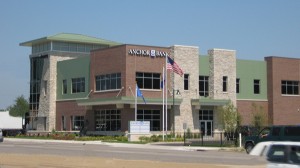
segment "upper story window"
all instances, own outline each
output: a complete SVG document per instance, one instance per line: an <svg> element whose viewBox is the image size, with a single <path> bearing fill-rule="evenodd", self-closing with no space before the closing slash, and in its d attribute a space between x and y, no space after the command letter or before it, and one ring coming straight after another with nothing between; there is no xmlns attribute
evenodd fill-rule
<svg viewBox="0 0 300 168"><path fill-rule="evenodd" d="M236 81L236 93L240 93L240 78L237 78Z"/></svg>
<svg viewBox="0 0 300 168"><path fill-rule="evenodd" d="M51 49L50 45L51 47L50 41L49 43L45 43L33 45L32 48L32 54L37 53L46 52L44 51L49 51Z"/></svg>
<svg viewBox="0 0 300 168"><path fill-rule="evenodd" d="M260 80L256 79L254 79L254 94L260 94Z"/></svg>
<svg viewBox="0 0 300 168"><path fill-rule="evenodd" d="M282 94L291 95L299 95L299 81L287 81L283 80L282 82L281 80L281 92Z"/></svg>
<svg viewBox="0 0 300 168"><path fill-rule="evenodd" d="M139 88L144 89L160 89L160 73L151 73L137 72L136 75L136 80L139 87Z"/></svg>
<svg viewBox="0 0 300 168"><path fill-rule="evenodd" d="M95 77L96 85L96 91L110 90L121 89L121 73L112 73L114 74L99 75Z"/></svg>
<svg viewBox="0 0 300 168"><path fill-rule="evenodd" d="M228 77L227 76L223 76L223 92L227 92L228 88Z"/></svg>
<svg viewBox="0 0 300 168"><path fill-rule="evenodd" d="M206 97L209 96L209 77L207 76L199 76L199 95L202 96Z"/></svg>
<svg viewBox="0 0 300 168"><path fill-rule="evenodd" d="M63 80L62 88L62 92L63 94L67 94L67 80Z"/></svg>
<svg viewBox="0 0 300 168"><path fill-rule="evenodd" d="M63 42L53 41L55 42L52 42L53 47L52 48L53 51L58 51L75 52L83 52L88 53L92 50L95 49L103 48L107 48L109 46L105 45L88 44L77 43L73 43Z"/></svg>
<svg viewBox="0 0 300 168"><path fill-rule="evenodd" d="M184 90L189 90L189 74L184 74Z"/></svg>
<svg viewBox="0 0 300 168"><path fill-rule="evenodd" d="M85 78L83 77L81 78L72 78L72 93L78 93L85 92Z"/></svg>

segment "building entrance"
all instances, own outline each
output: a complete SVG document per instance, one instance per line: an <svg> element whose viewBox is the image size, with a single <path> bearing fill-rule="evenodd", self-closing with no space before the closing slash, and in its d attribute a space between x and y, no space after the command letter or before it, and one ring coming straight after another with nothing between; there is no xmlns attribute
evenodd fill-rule
<svg viewBox="0 0 300 168"><path fill-rule="evenodd" d="M200 129L203 136L212 136L212 122L214 121L208 120L200 120Z"/></svg>

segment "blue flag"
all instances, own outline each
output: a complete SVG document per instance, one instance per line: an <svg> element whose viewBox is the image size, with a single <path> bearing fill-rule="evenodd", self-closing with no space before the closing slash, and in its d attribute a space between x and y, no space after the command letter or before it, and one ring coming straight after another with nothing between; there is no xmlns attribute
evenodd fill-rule
<svg viewBox="0 0 300 168"><path fill-rule="evenodd" d="M141 97L143 100L146 105L146 102L142 93L139 88L137 84L136 85L136 91L137 97Z"/></svg>
<svg viewBox="0 0 300 168"><path fill-rule="evenodd" d="M162 90L164 87L165 80L162 80L160 86Z"/></svg>

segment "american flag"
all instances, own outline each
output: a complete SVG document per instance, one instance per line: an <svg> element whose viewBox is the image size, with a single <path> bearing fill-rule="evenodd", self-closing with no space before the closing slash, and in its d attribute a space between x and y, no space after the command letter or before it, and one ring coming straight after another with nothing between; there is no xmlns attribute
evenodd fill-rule
<svg viewBox="0 0 300 168"><path fill-rule="evenodd" d="M176 73L180 75L181 77L183 75L183 71L177 64L174 60L169 57L167 57L167 69L170 70L171 70Z"/></svg>

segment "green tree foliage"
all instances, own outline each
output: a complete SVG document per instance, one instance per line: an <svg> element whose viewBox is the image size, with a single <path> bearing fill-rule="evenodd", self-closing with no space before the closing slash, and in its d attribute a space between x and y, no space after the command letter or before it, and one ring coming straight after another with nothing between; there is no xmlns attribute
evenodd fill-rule
<svg viewBox="0 0 300 168"><path fill-rule="evenodd" d="M241 117L237 110L237 108L231 103L228 104L224 106L219 108L218 111L218 122L222 125L225 132L235 132L239 125L240 125L242 117L241 119Z"/></svg>
<svg viewBox="0 0 300 168"><path fill-rule="evenodd" d="M259 130L261 130L263 127L268 125L268 117L262 106L258 106L257 104L253 103L252 106L252 113L251 124L256 128Z"/></svg>
<svg viewBox="0 0 300 168"><path fill-rule="evenodd" d="M23 95L20 96L15 99L15 104L9 107L8 108L9 114L12 116L16 117L20 117L25 116L23 115L27 112L29 112L29 104L27 100L25 99Z"/></svg>

